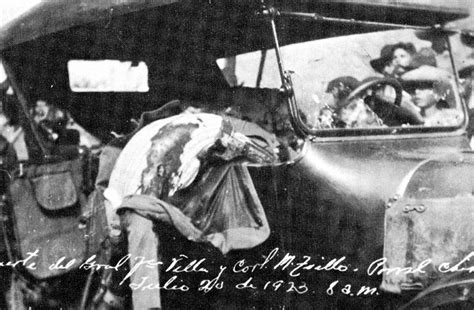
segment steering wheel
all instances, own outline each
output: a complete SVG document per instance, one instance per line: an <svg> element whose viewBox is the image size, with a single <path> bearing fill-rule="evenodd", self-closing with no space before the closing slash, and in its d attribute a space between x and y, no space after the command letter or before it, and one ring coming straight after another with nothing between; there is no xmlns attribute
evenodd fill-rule
<svg viewBox="0 0 474 310"><path fill-rule="evenodd" d="M361 84L350 93L341 105L343 107L347 106L354 99L363 95L363 93L369 89L386 85L393 87L395 91L395 100L388 99L383 96L375 96L375 105L372 109L384 122L387 126L397 126L406 123L417 125L419 124L423 124L423 120L419 114L411 109L401 105L403 94L403 89L399 81L393 78L383 77L385 78L373 78Z"/></svg>
<svg viewBox="0 0 474 310"><path fill-rule="evenodd" d="M402 98L402 92L403 90L401 85L396 79L392 78L374 78L363 83L353 90L348 96L342 106L343 107L347 106L351 101L358 97L360 97L363 92L376 86L388 85L394 87L396 94L395 100L393 104L396 106L400 106Z"/></svg>

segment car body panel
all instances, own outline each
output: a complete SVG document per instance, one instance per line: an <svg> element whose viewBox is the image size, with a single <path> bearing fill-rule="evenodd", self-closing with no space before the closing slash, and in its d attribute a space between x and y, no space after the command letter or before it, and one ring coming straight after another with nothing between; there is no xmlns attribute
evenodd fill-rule
<svg viewBox="0 0 474 310"><path fill-rule="evenodd" d="M397 189L407 174L419 164L435 154L439 155L453 153L455 149L460 151L468 149L467 141L464 137L454 138L446 138L361 140L348 143L332 142L312 143L299 160L282 168L274 168L284 175L285 182L277 188L277 193L285 193L286 197L279 204L285 205L278 212L288 212L296 224L284 228L283 234L287 240L294 240L286 245L289 250L303 255L307 253L325 253L335 257L346 256L354 260L354 264L367 267L375 259L381 257L383 245L383 225L386 202L397 193ZM253 179L259 189L259 180L265 179L257 176ZM273 209L272 205L264 205L265 209ZM273 220L269 215L270 224Z"/></svg>

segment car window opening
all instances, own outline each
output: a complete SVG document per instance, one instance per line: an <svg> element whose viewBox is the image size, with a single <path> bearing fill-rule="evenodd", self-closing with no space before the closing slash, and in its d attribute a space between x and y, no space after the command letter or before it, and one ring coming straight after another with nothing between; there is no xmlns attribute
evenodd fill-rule
<svg viewBox="0 0 474 310"><path fill-rule="evenodd" d="M148 68L145 62L141 61L139 62L112 60L69 60L68 65L69 81L72 92L148 92L149 88L148 83Z"/></svg>
<svg viewBox="0 0 474 310"><path fill-rule="evenodd" d="M318 136L334 136L378 134L399 134L413 131L424 132L453 130L464 124L465 116L458 93L451 63L435 45L417 32L410 30L396 30L392 31L352 35L288 45L281 48L282 54L293 81L298 109L305 126L316 130ZM258 51L216 60L229 86L233 87L272 88L279 88L281 85L274 55L265 51ZM299 57L289 57L297 52Z"/></svg>

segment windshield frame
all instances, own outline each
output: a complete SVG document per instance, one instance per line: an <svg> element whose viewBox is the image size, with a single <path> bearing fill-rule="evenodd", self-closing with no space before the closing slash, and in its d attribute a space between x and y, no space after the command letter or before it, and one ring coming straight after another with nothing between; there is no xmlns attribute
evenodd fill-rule
<svg viewBox="0 0 474 310"><path fill-rule="evenodd" d="M346 137L355 137L359 136L363 137L372 136L395 136L399 137L414 134L428 134L451 133L457 135L466 131L469 120L467 105L465 101L460 95L460 84L459 77L455 63L453 52L450 41L450 30L443 33L447 44L447 49L449 56L453 73L453 79L449 81L454 95L455 106L459 107L463 117L462 121L459 125L449 126L426 126L421 125L407 126L378 127L364 128L343 128L317 129L313 128L304 122L297 102L296 95L294 91L293 84L290 74L284 71L287 75L287 79L283 83L282 89L289 88L291 91L282 91L287 97L289 114L290 120L296 132L303 137L315 138ZM442 31L436 28L435 32L439 35ZM277 55L280 54L276 45ZM285 82L289 84L285 86ZM278 65L281 66L280 62Z"/></svg>
<svg viewBox="0 0 474 310"><path fill-rule="evenodd" d="M397 134L401 135L413 133L428 133L447 132L466 131L469 120L467 104L460 96L460 85L459 75L456 67L450 39L450 35L457 32L452 29L446 29L442 26L438 24L431 27L368 21L363 20L327 17L316 13L306 13L286 11L280 11L273 7L267 7L264 5L262 9L263 14L269 21L273 33L274 47L277 64L281 79L281 84L280 91L287 99L287 104L290 120L296 134L301 137L348 136L353 136L361 133L365 136L390 134L391 136ZM451 67L453 73L453 81L449 81L454 94L455 107L462 112L462 122L454 126L430 126L424 127L424 124L412 126L405 126L360 128L332 128L324 129L314 128L305 124L296 99L295 91L290 72L285 70L283 63L275 21L275 16L284 16L303 20L307 19L332 23L339 23L356 25L361 24L376 26L383 28L402 29L406 29L430 31L436 36L442 35L448 50Z"/></svg>
<svg viewBox="0 0 474 310"><path fill-rule="evenodd" d="M358 136L373 136L382 135L399 136L409 134L421 134L425 133L430 134L444 132L442 133L451 132L463 132L466 130L468 123L468 114L467 105L461 97L458 91L454 91L454 94L455 105L461 108L463 115L463 120L459 125L451 126L425 126L421 125L405 126L380 127L360 128L336 128L311 130L311 132L306 132L306 136L321 137L335 137ZM457 90L457 85L454 80L450 82L450 84L453 90ZM302 128L311 128L306 124L302 123ZM293 120L302 122L301 115L298 118Z"/></svg>

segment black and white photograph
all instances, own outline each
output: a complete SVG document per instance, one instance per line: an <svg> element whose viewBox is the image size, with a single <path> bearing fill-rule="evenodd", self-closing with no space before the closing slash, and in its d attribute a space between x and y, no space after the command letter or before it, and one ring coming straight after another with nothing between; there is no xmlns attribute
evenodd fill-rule
<svg viewBox="0 0 474 310"><path fill-rule="evenodd" d="M144 310L148 309L317 310L474 309L474 1L465 0L0 0L0 309Z"/></svg>

